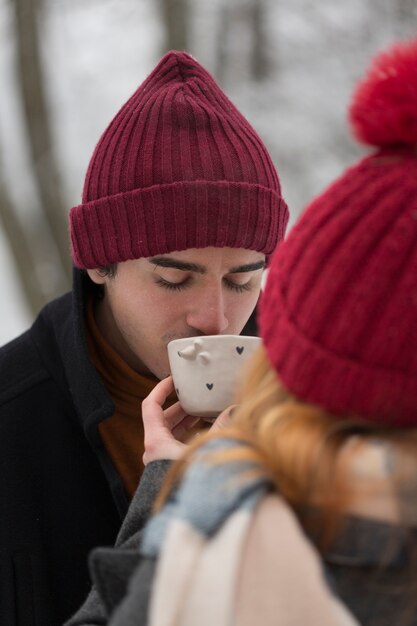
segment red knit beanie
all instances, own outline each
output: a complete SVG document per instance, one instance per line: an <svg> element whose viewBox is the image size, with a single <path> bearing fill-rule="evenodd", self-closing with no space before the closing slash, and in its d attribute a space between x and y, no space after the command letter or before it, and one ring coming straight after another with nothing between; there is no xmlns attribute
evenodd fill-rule
<svg viewBox="0 0 417 626"><path fill-rule="evenodd" d="M387 52L376 57L365 79L358 85L350 110L350 120L357 138L378 148L375 152L348 170L321 195L309 205L292 231L273 257L260 309L260 328L269 358L284 385L300 399L318 405L335 414L360 417L391 426L417 426L417 40L395 45Z"/></svg>
<svg viewBox="0 0 417 626"><path fill-rule="evenodd" d="M154 70L120 110L103 134L96 147L87 172L81 204L71 209L70 222L73 263L80 268L96 268L122 261L180 250L211 246L253 249L269 255L283 237L288 219L288 208L282 197L278 176L265 146L253 128L228 99L208 72L188 53L172 51L165 55Z"/></svg>

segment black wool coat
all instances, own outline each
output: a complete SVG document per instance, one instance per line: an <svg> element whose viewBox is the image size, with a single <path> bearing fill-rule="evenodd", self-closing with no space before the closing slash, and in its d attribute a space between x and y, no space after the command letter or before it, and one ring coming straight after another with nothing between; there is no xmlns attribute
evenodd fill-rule
<svg viewBox="0 0 417 626"><path fill-rule="evenodd" d="M74 269L74 290L51 303L43 309L30 330L0 349L0 626L61 626L83 603L90 588L87 560L90 550L96 546L113 545L129 504L121 479L108 456L98 431L98 424L113 414L114 405L88 355L85 336L85 304L87 292L93 285L83 272ZM255 313L244 329L244 334L256 334Z"/></svg>
<svg viewBox="0 0 417 626"><path fill-rule="evenodd" d="M76 269L73 292L47 304L29 331L0 349L0 626L59 626L83 603L90 586L86 560L88 552L96 545L112 545L127 509L128 503L121 481L105 451L97 429L98 423L114 413L114 406L87 354L84 326L84 293L88 283L86 277Z"/></svg>

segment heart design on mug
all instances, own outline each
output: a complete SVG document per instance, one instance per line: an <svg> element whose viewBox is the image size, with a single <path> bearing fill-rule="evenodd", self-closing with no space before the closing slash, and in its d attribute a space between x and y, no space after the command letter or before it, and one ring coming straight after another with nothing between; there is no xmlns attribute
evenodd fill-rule
<svg viewBox="0 0 417 626"><path fill-rule="evenodd" d="M213 388L214 384L212 383L206 383L206 387L210 390Z"/></svg>
<svg viewBox="0 0 417 626"><path fill-rule="evenodd" d="M243 350L244 352L244 347L242 346L243 347L238 347L237 345L236 350L239 353L237 354L242 354Z"/></svg>

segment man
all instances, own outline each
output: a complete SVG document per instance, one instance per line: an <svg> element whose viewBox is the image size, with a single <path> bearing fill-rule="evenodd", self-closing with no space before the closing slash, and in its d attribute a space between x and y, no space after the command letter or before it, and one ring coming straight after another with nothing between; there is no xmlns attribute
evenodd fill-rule
<svg viewBox="0 0 417 626"><path fill-rule="evenodd" d="M264 263L284 235L288 214L275 168L262 141L205 70L187 53L169 52L112 120L96 147L87 172L81 204L69 212L74 276L73 292L47 305L29 331L3 348L0 353L1 538L0 623L5 626L35 623L50 626L60 624L80 605L89 588L86 557L92 546L113 544L142 471L143 433L139 406L158 381L169 373L166 344L175 337L241 332L256 305Z"/></svg>

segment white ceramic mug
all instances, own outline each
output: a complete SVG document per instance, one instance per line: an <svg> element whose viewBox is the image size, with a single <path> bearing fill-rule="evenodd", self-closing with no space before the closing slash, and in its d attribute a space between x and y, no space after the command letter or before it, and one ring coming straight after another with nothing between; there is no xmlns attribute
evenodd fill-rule
<svg viewBox="0 0 417 626"><path fill-rule="evenodd" d="M261 344L260 337L233 335L210 335L173 340L167 346L170 365L176 392L181 405L188 414L205 418L215 418L234 401L234 395L239 374L243 366Z"/></svg>

